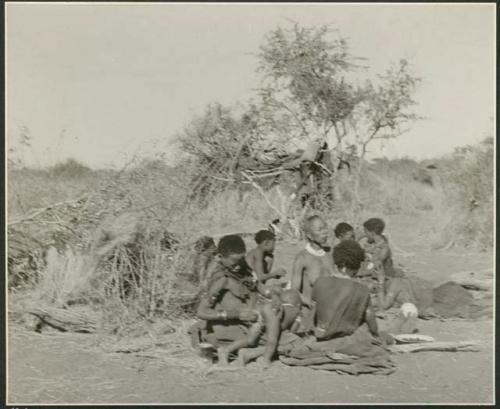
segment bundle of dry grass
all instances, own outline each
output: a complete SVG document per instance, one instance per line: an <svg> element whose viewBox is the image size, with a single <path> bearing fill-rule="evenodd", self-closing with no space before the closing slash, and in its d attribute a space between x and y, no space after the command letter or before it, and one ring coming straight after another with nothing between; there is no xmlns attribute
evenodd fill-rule
<svg viewBox="0 0 500 409"><path fill-rule="evenodd" d="M81 293L87 290L90 281L98 265L99 259L90 255L75 254L70 248L61 254L53 246L47 251L46 260L46 268L40 272L40 279L37 288L40 298L51 304L60 307L65 307L72 301L78 298Z"/></svg>
<svg viewBox="0 0 500 409"><path fill-rule="evenodd" d="M124 213L117 216L108 216L96 230L92 236L89 252L98 257L103 257L110 254L113 250L120 246L126 245L137 242L144 233L145 227L138 214L128 213Z"/></svg>

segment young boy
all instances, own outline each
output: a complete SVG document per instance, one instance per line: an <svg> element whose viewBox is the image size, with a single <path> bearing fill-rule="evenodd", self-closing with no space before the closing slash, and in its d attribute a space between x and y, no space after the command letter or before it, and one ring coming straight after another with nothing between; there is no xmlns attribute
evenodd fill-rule
<svg viewBox="0 0 500 409"><path fill-rule="evenodd" d="M260 230L255 236L255 242L257 243L257 247L249 252L246 257L246 261L255 273L260 282L265 283L269 280L269 284L285 284L280 281L270 279L281 279L287 272L283 269L278 269L271 273L274 260L275 239L275 235L271 232L267 230Z"/></svg>
<svg viewBox="0 0 500 409"><path fill-rule="evenodd" d="M332 257L331 249L327 246L328 238L328 227L321 217L314 215L305 220L304 230L307 241L305 249L298 253L294 261L291 284L291 288L297 290L301 294L302 302L307 305L311 305L311 295L314 282L321 276L334 274L335 270Z"/></svg>
<svg viewBox="0 0 500 409"><path fill-rule="evenodd" d="M388 239L383 234L385 227L385 222L379 218L371 218L363 223L364 230L367 241L367 247L365 251L370 254L372 261L374 265L373 269L377 272L379 276L387 276L392 277L395 273L392 257L392 252L389 246Z"/></svg>
<svg viewBox="0 0 500 409"><path fill-rule="evenodd" d="M353 227L349 224L344 222L338 223L334 230L335 237L341 242L348 240L355 240L355 235Z"/></svg>
<svg viewBox="0 0 500 409"><path fill-rule="evenodd" d="M365 237L359 238L365 251L366 255L366 262L362 269L357 275L366 276L366 284L370 286L373 292L378 293L383 290L388 283L385 281L399 274L394 267L392 257L392 253L387 238L382 234L385 228L385 224L383 220L379 218L371 218L363 223Z"/></svg>
<svg viewBox="0 0 500 409"><path fill-rule="evenodd" d="M284 290L280 297L281 303L278 314L279 320L279 325L275 325L262 335L263 330L265 329L264 325L258 323L254 325L251 335L248 340L248 346L254 346L259 340L266 343L266 346L258 346L254 348L243 348L238 351L238 358L242 367L252 360L263 357L262 364L266 367L270 366L272 356L269 354L279 351L280 339L281 335L288 335L296 333L300 327L300 317L301 303L300 294L295 290ZM287 330L288 334L282 334Z"/></svg>

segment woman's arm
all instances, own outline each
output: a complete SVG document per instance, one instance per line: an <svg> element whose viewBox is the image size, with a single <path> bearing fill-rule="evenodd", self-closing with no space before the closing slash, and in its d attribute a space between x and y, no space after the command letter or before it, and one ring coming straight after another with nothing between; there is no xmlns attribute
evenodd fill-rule
<svg viewBox="0 0 500 409"><path fill-rule="evenodd" d="M216 320L235 319L240 319L240 310L215 310L215 306L222 291L223 291L227 278L225 277L221 277L212 283L207 292L206 296L202 298L197 311L197 315L199 319L210 321Z"/></svg>
<svg viewBox="0 0 500 409"><path fill-rule="evenodd" d="M264 262L265 264L264 256L263 252L256 248L249 258L249 264L255 273L259 281L264 281L270 277L265 273L265 267Z"/></svg>
<svg viewBox="0 0 500 409"><path fill-rule="evenodd" d="M303 279L303 275L304 265L303 258L300 254L298 255L297 255L294 261L291 280L291 288L296 290L300 292L301 294Z"/></svg>
<svg viewBox="0 0 500 409"><path fill-rule="evenodd" d="M399 284L397 279L393 279L390 284L386 295L384 296L383 285L379 284L378 298L377 301L379 309L383 311L389 309L394 303L401 291L401 287Z"/></svg>
<svg viewBox="0 0 500 409"><path fill-rule="evenodd" d="M370 331L374 336L378 336L379 335L377 322L376 323L376 318L373 310L371 304L370 300L368 300L367 308L365 312L364 319L364 320L367 324Z"/></svg>

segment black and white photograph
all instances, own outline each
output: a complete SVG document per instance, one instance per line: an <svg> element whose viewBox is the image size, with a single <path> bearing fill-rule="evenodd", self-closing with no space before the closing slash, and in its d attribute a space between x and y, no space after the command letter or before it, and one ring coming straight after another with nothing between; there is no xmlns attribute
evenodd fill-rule
<svg viewBox="0 0 500 409"><path fill-rule="evenodd" d="M495 404L496 3L335 3L5 2L5 301L6 404L20 408L32 405L242 405Z"/></svg>

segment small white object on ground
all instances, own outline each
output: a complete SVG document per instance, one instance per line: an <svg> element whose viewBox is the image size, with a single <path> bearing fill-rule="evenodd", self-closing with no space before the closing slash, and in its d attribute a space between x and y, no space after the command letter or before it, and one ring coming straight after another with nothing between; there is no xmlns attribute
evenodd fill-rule
<svg viewBox="0 0 500 409"><path fill-rule="evenodd" d="M400 309L404 317L417 317L418 315L418 310L416 306L412 303L407 302L402 305Z"/></svg>

